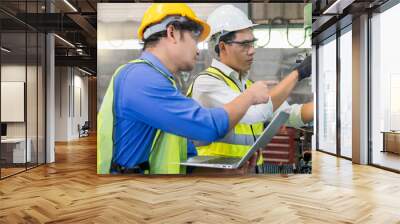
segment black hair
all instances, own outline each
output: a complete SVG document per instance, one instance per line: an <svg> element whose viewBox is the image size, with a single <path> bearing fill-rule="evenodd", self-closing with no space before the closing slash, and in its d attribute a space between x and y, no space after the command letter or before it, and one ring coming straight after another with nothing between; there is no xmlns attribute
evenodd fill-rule
<svg viewBox="0 0 400 224"><path fill-rule="evenodd" d="M221 37L220 38L218 42L217 44L216 42L215 48L216 49L214 49L218 56L220 55L219 43L222 42L226 42L224 43L231 41L233 41L235 39L236 35L236 31L231 31L233 32L230 32L226 34Z"/></svg>
<svg viewBox="0 0 400 224"><path fill-rule="evenodd" d="M170 22L172 23L167 24L167 28L169 25L173 25L175 29L180 31L181 35L181 40L183 37L182 32L185 31L197 31L202 32L203 27L195 22L190 20L189 20L182 22L176 21ZM143 45L144 43L143 50L144 50L149 47L154 46L164 37L167 37L167 31L165 30L153 34L146 39L145 39Z"/></svg>

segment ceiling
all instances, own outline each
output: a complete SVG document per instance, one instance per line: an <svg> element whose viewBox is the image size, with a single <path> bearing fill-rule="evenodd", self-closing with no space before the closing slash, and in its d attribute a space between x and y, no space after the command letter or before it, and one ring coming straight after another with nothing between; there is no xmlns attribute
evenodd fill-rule
<svg viewBox="0 0 400 224"><path fill-rule="evenodd" d="M55 43L56 65L78 66L96 74L96 58L97 34L96 30L97 24L97 1L93 0L46 0L23 1L21 0L0 0L0 19L2 34L2 45L13 50L7 56L8 60L16 61L24 59L25 54L28 59L37 54L36 51L43 48L44 44L37 44L35 38L38 33L50 32L56 34ZM26 39L24 33L27 32ZM31 32L35 34L28 34Z"/></svg>
<svg viewBox="0 0 400 224"><path fill-rule="evenodd" d="M97 39L111 38L109 36L105 37L99 34L98 38L97 22L110 24L108 34L112 35L112 30L116 24L125 26L123 30L128 38L135 38L137 28L139 25L143 14L149 5L149 1L107 0L22 0L0 0L0 21L3 34L3 46L7 44L7 48L12 48L15 55L34 54L37 44L29 43L25 51L25 31L34 32L55 32L58 36L55 40L56 65L80 66L96 73L97 49ZM232 3L244 11L249 13L254 21L262 23L272 19L278 15L285 18L294 20L303 18L303 10L304 4L269 4L266 8L264 3L288 2L305 3L301 0L283 1L271 1L254 2L250 6L246 3ZM210 13L217 7L224 3L203 3L195 3L199 1L193 1L189 4L199 17L205 20ZM113 3L125 3L121 8L122 4L110 4Z"/></svg>
<svg viewBox="0 0 400 224"><path fill-rule="evenodd" d="M375 10L389 2L389 0L312 0L313 8L313 16L312 33L313 37L312 40L314 45L318 44L336 33L337 31L342 29L351 24L353 19L363 14L374 13L379 12Z"/></svg>

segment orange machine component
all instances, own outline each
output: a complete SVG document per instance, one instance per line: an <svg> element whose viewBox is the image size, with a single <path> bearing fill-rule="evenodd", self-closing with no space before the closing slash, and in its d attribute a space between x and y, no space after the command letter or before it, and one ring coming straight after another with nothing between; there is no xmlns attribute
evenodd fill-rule
<svg viewBox="0 0 400 224"><path fill-rule="evenodd" d="M279 132L263 150L264 163L268 164L283 165L295 164L295 160L296 144L295 140L296 134L296 129L290 128L282 127Z"/></svg>

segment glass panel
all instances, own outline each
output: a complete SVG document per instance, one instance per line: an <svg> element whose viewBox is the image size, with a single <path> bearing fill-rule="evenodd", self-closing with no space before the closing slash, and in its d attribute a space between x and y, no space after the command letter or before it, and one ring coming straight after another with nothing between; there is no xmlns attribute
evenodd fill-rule
<svg viewBox="0 0 400 224"><path fill-rule="evenodd" d="M38 163L41 164L45 163L45 86L46 88L45 81L45 62L46 58L45 45L45 34L39 34L38 56L39 60L38 67L38 119Z"/></svg>
<svg viewBox="0 0 400 224"><path fill-rule="evenodd" d="M38 66L37 68L38 58L37 56L38 52L37 45L38 37L36 32L27 32L28 44L28 51L27 76L27 93L26 97L27 105L27 133L28 151L30 147L30 151L32 152L27 154L31 156L28 159L28 167L37 166L37 131L38 133L37 126L37 114L38 116L37 105L38 101L37 100L38 96L37 95L37 82Z"/></svg>
<svg viewBox="0 0 400 224"><path fill-rule="evenodd" d="M28 167L32 167L45 161L44 143L45 113L45 106L44 102L45 96L45 77L44 73L45 57L45 38L44 34L39 34L36 30L20 21L27 19L26 13L41 13L45 12L45 0L39 1L1 1L0 6L13 14L18 20L0 12L1 49L1 83L2 103L0 109L2 113L2 135L4 134L0 150L0 158L1 178L24 170ZM8 100L2 100L4 96ZM31 21L33 24L37 21Z"/></svg>
<svg viewBox="0 0 400 224"><path fill-rule="evenodd" d="M351 30L340 37L340 95L340 104L341 136L340 138L341 142L341 155L350 158L352 157L352 34Z"/></svg>
<svg viewBox="0 0 400 224"><path fill-rule="evenodd" d="M2 178L24 170L26 165L26 161L30 159L30 150L26 151L26 126L25 113L26 79L27 70L26 61L26 35L25 31L8 31L2 30L1 39L1 68L1 118L3 129L1 144L1 172ZM8 16L2 14L0 17L4 19Z"/></svg>
<svg viewBox="0 0 400 224"><path fill-rule="evenodd" d="M372 163L393 169L400 170L400 107L399 103L400 87L400 72L398 58L398 53L400 50L400 45L396 37L396 29L398 21L400 21L400 5L397 5L392 8L380 14L375 15L371 20L372 24L372 75L371 86L372 84L372 98L371 103L372 127Z"/></svg>
<svg viewBox="0 0 400 224"><path fill-rule="evenodd" d="M27 92L26 97L27 95L26 103L27 101L27 143L28 145L27 150L31 150L30 157L28 160L27 166L28 168L32 167L37 166L38 154L38 143L37 139L38 125L38 107L37 109L38 101L38 88L37 83L38 77L38 34L36 30L28 29L27 32ZM27 7L26 11L28 14L37 13L39 10L37 1L27 2ZM34 16L30 22L36 25L37 21L31 21L33 20L37 20L38 17Z"/></svg>
<svg viewBox="0 0 400 224"><path fill-rule="evenodd" d="M319 107L318 116L318 125L319 135L318 139L319 145L319 149L325 151L336 154L336 40L332 40L332 41L320 46L318 50L318 83L318 95L319 93L318 102Z"/></svg>

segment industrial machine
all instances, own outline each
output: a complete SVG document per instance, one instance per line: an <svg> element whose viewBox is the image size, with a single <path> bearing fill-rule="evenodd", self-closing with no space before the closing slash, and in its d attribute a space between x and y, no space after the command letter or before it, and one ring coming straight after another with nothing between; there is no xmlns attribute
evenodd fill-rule
<svg viewBox="0 0 400 224"><path fill-rule="evenodd" d="M310 174L312 171L312 157L311 146L312 128L304 128L300 129L287 127L283 127L280 131L263 150L264 164L264 173L269 174L282 174L301 173Z"/></svg>

